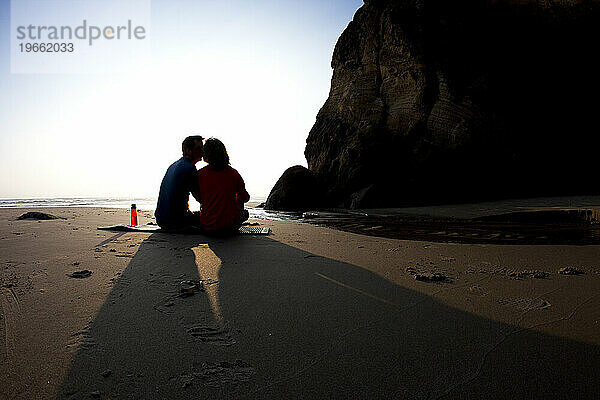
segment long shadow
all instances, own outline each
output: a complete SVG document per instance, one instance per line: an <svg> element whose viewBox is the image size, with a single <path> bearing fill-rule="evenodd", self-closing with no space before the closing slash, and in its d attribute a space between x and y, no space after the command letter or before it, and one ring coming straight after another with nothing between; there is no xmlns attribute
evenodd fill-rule
<svg viewBox="0 0 600 400"><path fill-rule="evenodd" d="M595 399L600 391L600 379L596 376L600 363L600 347L496 322L444 305L425 295L394 284L361 267L314 255L266 237L238 237L223 239L179 235L153 234L141 245L82 338L61 388L60 398L105 398L182 399L187 398L230 399L298 398L305 399L400 399L465 398ZM183 297L179 295L180 281L188 279L205 279L205 291Z"/></svg>

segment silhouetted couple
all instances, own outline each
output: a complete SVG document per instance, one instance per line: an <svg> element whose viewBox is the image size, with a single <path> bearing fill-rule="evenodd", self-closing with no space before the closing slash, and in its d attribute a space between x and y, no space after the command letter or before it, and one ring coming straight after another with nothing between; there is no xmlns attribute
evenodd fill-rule
<svg viewBox="0 0 600 400"><path fill-rule="evenodd" d="M162 229L174 231L201 230L207 233L220 234L226 234L236 232L243 222L248 219L248 211L244 209L244 203L249 200L249 195L245 188L244 181L238 172L229 165L229 156L223 143L215 138L210 138L203 142L202 136L189 136L183 141L182 146L183 157L173 163L168 169L162 181L155 214L157 223ZM201 204L200 212L190 212L189 207L189 193ZM195 164L203 159L209 165L197 171Z"/></svg>

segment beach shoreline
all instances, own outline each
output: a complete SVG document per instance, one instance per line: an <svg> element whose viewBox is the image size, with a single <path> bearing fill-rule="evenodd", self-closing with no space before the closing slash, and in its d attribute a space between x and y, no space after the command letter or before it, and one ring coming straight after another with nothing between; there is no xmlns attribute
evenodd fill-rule
<svg viewBox="0 0 600 400"><path fill-rule="evenodd" d="M96 227L128 222L128 209L76 208L36 209L62 218L53 221L16 220L26 209L0 209L0 287L2 291L0 331L0 398L188 398L195 395L214 398L351 398L440 398L504 398L509 391L516 397L540 398L567 397L592 398L600 388L595 372L600 364L600 263L600 245L513 245L441 243L367 236L309 224L264 220L253 221L272 229L272 235L224 238L158 233L123 233L99 231ZM182 280L202 280L201 291L181 297L180 285ZM151 221L152 211L140 211L141 224ZM557 272L566 266L582 273L570 275Z"/></svg>

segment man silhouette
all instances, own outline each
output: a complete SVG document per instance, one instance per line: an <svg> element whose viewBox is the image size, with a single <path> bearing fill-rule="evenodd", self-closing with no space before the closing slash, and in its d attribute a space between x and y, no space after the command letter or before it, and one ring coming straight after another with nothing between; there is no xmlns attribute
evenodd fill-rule
<svg viewBox="0 0 600 400"><path fill-rule="evenodd" d="M182 144L182 149L183 157L171 164L167 170L161 184L155 215L157 223L161 228L171 230L180 230L193 225L197 225L198 216L193 213L189 210L189 195L191 192L196 199L198 196L198 183L197 170L195 164L202 159L203 153L203 137L196 135L185 138Z"/></svg>

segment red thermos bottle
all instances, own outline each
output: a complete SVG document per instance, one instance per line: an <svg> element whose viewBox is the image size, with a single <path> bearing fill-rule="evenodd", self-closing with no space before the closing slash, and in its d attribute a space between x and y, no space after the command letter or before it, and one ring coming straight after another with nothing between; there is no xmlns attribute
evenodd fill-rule
<svg viewBox="0 0 600 400"><path fill-rule="evenodd" d="M134 227L138 225L138 221L137 214L136 204L132 204L131 207L131 226L135 226Z"/></svg>

